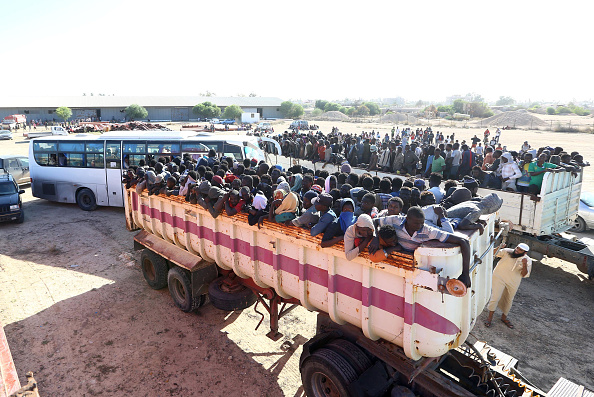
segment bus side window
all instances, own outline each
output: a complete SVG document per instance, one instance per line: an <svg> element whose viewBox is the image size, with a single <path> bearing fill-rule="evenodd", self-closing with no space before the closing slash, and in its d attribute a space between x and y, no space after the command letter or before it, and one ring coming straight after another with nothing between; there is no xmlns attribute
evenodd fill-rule
<svg viewBox="0 0 594 397"><path fill-rule="evenodd" d="M33 144L34 158L36 163L41 166L56 166L58 162L57 161L57 142L34 142Z"/></svg>
<svg viewBox="0 0 594 397"><path fill-rule="evenodd" d="M106 168L113 169L121 169L121 151L119 142L107 142L105 148Z"/></svg>
<svg viewBox="0 0 594 397"><path fill-rule="evenodd" d="M103 142L86 142L86 152L85 156L86 164L85 164L87 168L104 168L104 151Z"/></svg>

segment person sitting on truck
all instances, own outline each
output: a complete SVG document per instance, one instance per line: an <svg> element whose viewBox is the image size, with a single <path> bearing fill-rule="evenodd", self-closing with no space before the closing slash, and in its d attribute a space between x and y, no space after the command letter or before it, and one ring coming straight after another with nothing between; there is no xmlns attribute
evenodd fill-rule
<svg viewBox="0 0 594 397"><path fill-rule="evenodd" d="M311 190L303 195L302 205L304 212L297 218L292 220L292 224L299 227L303 227L310 228L314 224L318 222L319 218L319 214L312 202L316 198L318 197L318 192Z"/></svg>
<svg viewBox="0 0 594 397"><path fill-rule="evenodd" d="M401 249L398 245L398 240L396 230L392 225L386 225L379 228L378 233L378 238L380 247L374 254L370 254L369 259L374 262L380 262L385 260L389 257L392 252L401 251Z"/></svg>
<svg viewBox="0 0 594 397"><path fill-rule="evenodd" d="M404 205L403 200L399 197L391 197L388 201L387 209L380 211L377 216L380 217L391 216L400 214Z"/></svg>
<svg viewBox="0 0 594 397"><path fill-rule="evenodd" d="M165 194L166 196L177 195L178 195L179 191L179 187L177 184L177 178L174 176L170 176L167 180L166 185L161 189L160 194Z"/></svg>
<svg viewBox="0 0 594 397"><path fill-rule="evenodd" d="M237 213L242 211L245 206L245 201L241 199L239 191L235 190L231 190L223 196L225 212L228 216L232 216L237 214Z"/></svg>
<svg viewBox="0 0 594 397"><path fill-rule="evenodd" d="M209 190L208 194L204 199L206 204L206 208L209 212L213 218L218 217L224 206L224 196L226 192L222 188L215 186L211 186Z"/></svg>
<svg viewBox="0 0 594 397"><path fill-rule="evenodd" d="M346 259L350 261L356 258L371 242L375 235L375 230L372 218L368 214L363 214L359 216L354 224L348 227L344 235L344 246Z"/></svg>
<svg viewBox="0 0 594 397"><path fill-rule="evenodd" d="M557 172L557 165L547 162L548 155L543 152L538 157L538 161L532 161L528 167L528 171L530 175L530 184L528 188L528 192L533 195L540 194L541 189L544 175L544 173L549 172Z"/></svg>
<svg viewBox="0 0 594 397"><path fill-rule="evenodd" d="M310 232L311 236L315 236L324 232L326 229L337 217L333 210L331 208L333 204L333 197L328 193L324 192L320 194L319 193L318 197L312 200L312 204L314 205L316 210L319 214L319 219L317 223L311 227Z"/></svg>
<svg viewBox="0 0 594 397"><path fill-rule="evenodd" d="M343 240L346 230L355 223L356 219L354 215L354 203L351 199L348 198L341 200L340 215L326 228L321 243L321 247L324 248L332 246Z"/></svg>
<svg viewBox="0 0 594 397"><path fill-rule="evenodd" d="M436 240L453 244L459 246L462 255L463 273L457 278L470 288L471 283L469 272L470 260L470 246L467 238L445 232L437 228L425 224L425 216L423 211L420 207L414 206L408 210L406 216L392 216L377 218L372 221L375 229L387 225L395 227L399 245L406 251L412 252L424 242L432 240ZM380 249L380 243L378 238L374 238L369 244L369 253L373 254Z"/></svg>
<svg viewBox="0 0 594 397"><path fill-rule="evenodd" d="M501 161L500 171L501 175L501 190L508 191L516 191L516 180L522 176L522 172L520 170L518 166L512 158L511 153L507 152L502 154L500 161Z"/></svg>
<svg viewBox="0 0 594 397"><path fill-rule="evenodd" d="M457 224L457 229L464 230L479 230L481 235L483 233L485 224L480 220L480 216L494 213L500 209L504 201L495 193L491 193L479 201L469 200L463 201L451 207L446 210L446 218L454 219Z"/></svg>
<svg viewBox="0 0 594 397"><path fill-rule="evenodd" d="M491 326L494 313L498 306L502 311L501 321L509 328L513 329L514 327L507 317L512 306L513 300L523 278L526 278L530 276L532 261L528 255L529 247L527 243L520 243L514 249L506 248L504 244L500 245L499 250L496 255L500 260L493 272L492 288L491 297L487 305L489 312L488 316L484 324L487 328Z"/></svg>

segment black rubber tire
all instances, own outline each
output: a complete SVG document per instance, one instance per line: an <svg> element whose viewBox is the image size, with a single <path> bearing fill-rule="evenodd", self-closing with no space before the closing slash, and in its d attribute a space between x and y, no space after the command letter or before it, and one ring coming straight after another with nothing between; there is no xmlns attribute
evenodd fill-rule
<svg viewBox="0 0 594 397"><path fill-rule="evenodd" d="M97 208L96 199L94 194L89 188L84 188L77 192L76 201L80 208L85 211L92 211Z"/></svg>
<svg viewBox="0 0 594 397"><path fill-rule="evenodd" d="M257 301L257 297L251 290L246 287L236 292L231 293L221 290L221 284L225 278L225 276L213 280L209 286L208 295L212 305L221 310L229 311L242 310L251 306Z"/></svg>
<svg viewBox="0 0 594 397"><path fill-rule="evenodd" d="M22 224L23 223L25 219L25 215L23 210L21 208L21 214L19 218L15 221L15 223L20 224Z"/></svg>
<svg viewBox="0 0 594 397"><path fill-rule="evenodd" d="M348 390L348 386L358 378L356 371L347 360L333 350L322 348L317 350L303 362L301 369L301 378L305 393L309 397L324 397L330 394L330 390L335 396L337 393L342 397L347 397L351 396Z"/></svg>
<svg viewBox="0 0 594 397"><path fill-rule="evenodd" d="M338 338L325 345L324 347L334 351L339 354L348 361L355 370L358 375L360 375L372 366L372 360L358 347L347 340Z"/></svg>
<svg viewBox="0 0 594 397"><path fill-rule="evenodd" d="M151 288L156 290L164 288L168 285L168 267L165 259L148 249L144 249L141 254L140 261L141 269L146 282Z"/></svg>
<svg viewBox="0 0 594 397"><path fill-rule="evenodd" d="M184 312L191 312L199 308L205 303L206 299L204 295L193 297L191 283L189 275L187 271L179 267L174 267L169 270L167 279L170 293L175 305Z"/></svg>
<svg viewBox="0 0 594 397"><path fill-rule="evenodd" d="M576 232L578 233L585 232L587 229L587 225L585 221L582 217L578 216L575 221L575 222L574 226L570 229L572 232Z"/></svg>

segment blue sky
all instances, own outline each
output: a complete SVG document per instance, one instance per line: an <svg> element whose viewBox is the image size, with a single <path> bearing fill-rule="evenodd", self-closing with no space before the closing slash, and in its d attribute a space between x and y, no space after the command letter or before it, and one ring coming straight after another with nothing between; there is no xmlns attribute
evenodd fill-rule
<svg viewBox="0 0 594 397"><path fill-rule="evenodd" d="M594 91L591 17L594 13L594 2L588 1L387 1L234 1L216 2L172 0L168 1L62 0L5 0L0 4L3 78L1 96L38 95L81 95L89 92L122 95L195 95L208 90L222 96L255 93L261 96L276 96L286 99L331 99L397 97L441 101L450 95L477 92L490 101L507 94L519 100L593 100Z"/></svg>

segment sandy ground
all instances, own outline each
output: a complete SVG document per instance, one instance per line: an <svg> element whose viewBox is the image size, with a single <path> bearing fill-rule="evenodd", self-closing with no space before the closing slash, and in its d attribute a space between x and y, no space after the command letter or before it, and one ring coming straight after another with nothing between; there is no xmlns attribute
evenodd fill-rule
<svg viewBox="0 0 594 397"><path fill-rule="evenodd" d="M298 362L302 344L314 335L315 315L300 308L281 321L280 327L285 337L274 343L266 337L265 321L258 331L253 331L260 318L251 308L240 313L226 313L207 305L194 314L185 314L175 308L167 290L153 291L144 282L133 247L133 233L126 231L122 208L103 208L93 212L84 212L74 205L55 203L33 198L28 187L24 196L26 215L25 224L0 224L0 321L5 327L17 369L23 379L26 371L34 370L43 396L90 396L94 395L173 396L205 395L210 396L302 396ZM489 330L479 322L471 334L520 359L521 372L546 391L562 376L594 389L594 371L591 365L594 349L591 343L591 330L594 326L594 285L571 264L546 258L522 284L510 316L517 327L512 331L496 320ZM510 146L519 146L525 139L535 146L545 144L576 148L588 158L594 158L594 136L505 130L503 139ZM27 144L18 139L0 142L0 153L27 153ZM339 126L344 131L361 131L375 126L344 123ZM461 139L468 139L480 130L454 130ZM593 186L594 180L588 169L585 186ZM318 123L326 130L339 123ZM280 132L286 123L278 123L275 127ZM594 237L589 231L582 236Z"/></svg>

